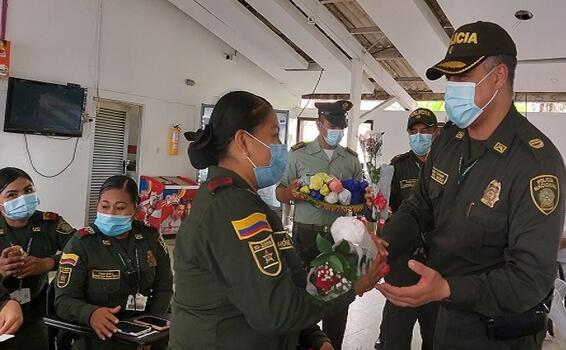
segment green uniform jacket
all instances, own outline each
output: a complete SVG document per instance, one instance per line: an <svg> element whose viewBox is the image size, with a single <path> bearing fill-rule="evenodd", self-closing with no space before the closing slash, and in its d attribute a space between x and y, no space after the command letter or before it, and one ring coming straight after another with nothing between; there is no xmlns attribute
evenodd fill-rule
<svg viewBox="0 0 566 350"><path fill-rule="evenodd" d="M300 143L292 147L281 184L287 187L291 181L307 176L314 175L319 172L325 172L337 176L342 180L353 179L361 180L363 175L361 165L356 152L338 145L335 149L331 159L329 159L326 153L320 146L318 139L308 143ZM294 220L303 224L326 225L331 225L341 214L336 212L320 209L305 201L296 201L295 204Z"/></svg>
<svg viewBox="0 0 566 350"><path fill-rule="evenodd" d="M162 240L156 230L134 221L127 243L127 249L116 239L100 233L95 225L78 231L64 249L56 279L55 306L56 314L64 320L89 326L90 316L97 308L121 306L121 312L116 316L120 319L136 315L136 311L126 311L126 303L129 295L135 295L137 291L137 273L128 278L127 270L136 271L139 262L139 292L149 298L144 313L159 314L167 311L172 297L172 274L169 256Z"/></svg>
<svg viewBox="0 0 566 350"><path fill-rule="evenodd" d="M467 132L448 123L444 131L434 143L418 185L384 229L382 237L389 242L390 259L394 259L415 241L421 232L431 232L426 236L429 248L428 263L446 278L451 290L451 297L445 302L451 307L492 317L519 314L532 308L543 300L552 289L556 273L556 256L564 218L565 170L561 155L548 139L512 106L506 117L491 136L484 144L485 150L475 163L466 161L470 152Z"/></svg>
<svg viewBox="0 0 566 350"><path fill-rule="evenodd" d="M394 166L394 173L391 184L390 203L390 207L393 212L396 212L399 208L403 200L408 198L418 181L423 163L412 151L408 151L393 158L390 164Z"/></svg>
<svg viewBox="0 0 566 350"><path fill-rule="evenodd" d="M0 252L4 249L13 245L20 245L26 252L29 244L29 255L40 258L50 257L54 258L56 270L59 260L60 254L69 239L76 230L69 225L62 217L55 213L36 211L29 220L28 224L24 228L15 230L8 226L3 216L0 215ZM31 310L27 305L33 304L36 298L44 298L43 290L47 283L48 277L48 273L28 277L22 280L12 277L3 280L4 285L8 290L10 294L20 288L20 283L22 288L30 288L32 303L22 305L25 317L24 322L30 322L36 319L43 317L45 310ZM38 300L42 306L44 300ZM33 239L30 246L30 238L34 238Z"/></svg>
<svg viewBox="0 0 566 350"><path fill-rule="evenodd" d="M305 292L306 274L280 219L250 188L242 178L227 169L214 166L209 168L209 181L204 183L199 190L193 203L191 214L183 223L177 236L175 256L176 291L173 304L173 320L170 335L170 345L173 350L239 349L244 350L295 350L299 342L308 343L305 339L300 340L301 330L310 329L323 317L324 309ZM349 303L356 297L352 291L337 299L337 303ZM311 342L315 347L321 342L320 333L314 332L316 340Z"/></svg>

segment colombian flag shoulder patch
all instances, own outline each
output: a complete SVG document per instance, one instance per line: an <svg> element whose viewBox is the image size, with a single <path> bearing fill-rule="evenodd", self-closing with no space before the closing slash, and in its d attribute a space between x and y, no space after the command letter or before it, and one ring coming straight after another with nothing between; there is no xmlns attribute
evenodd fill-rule
<svg viewBox="0 0 566 350"><path fill-rule="evenodd" d="M254 236L263 231L272 232L272 229L269 223L268 223L266 215L261 213L254 213L244 218L239 220L230 221L234 228L239 239L242 240L248 239Z"/></svg>
<svg viewBox="0 0 566 350"><path fill-rule="evenodd" d="M60 261L60 265L67 265L76 266L77 263L79 259L79 256L75 254L69 253L64 253L61 257Z"/></svg>

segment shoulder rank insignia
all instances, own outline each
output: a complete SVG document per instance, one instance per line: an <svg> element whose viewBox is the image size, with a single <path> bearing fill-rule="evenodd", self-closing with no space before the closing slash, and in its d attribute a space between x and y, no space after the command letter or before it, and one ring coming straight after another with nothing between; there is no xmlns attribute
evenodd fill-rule
<svg viewBox="0 0 566 350"><path fill-rule="evenodd" d="M357 152L348 147L346 147L346 151L355 156L358 157L358 156Z"/></svg>
<svg viewBox="0 0 566 350"><path fill-rule="evenodd" d="M0 235L4 235L5 233L4 229L1 229L0 227Z"/></svg>
<svg viewBox="0 0 566 350"><path fill-rule="evenodd" d="M494 145L493 149L499 153L502 154L506 151L508 147L502 143L501 142L498 142Z"/></svg>
<svg viewBox="0 0 566 350"><path fill-rule="evenodd" d="M232 186L234 180L230 177L218 177L213 179L212 179L208 182L207 187L208 191L214 194L216 190L223 187Z"/></svg>
<svg viewBox="0 0 566 350"><path fill-rule="evenodd" d="M63 253L60 259L60 265L65 265L76 266L77 263L79 259L79 257L77 254L69 253Z"/></svg>
<svg viewBox="0 0 566 350"><path fill-rule="evenodd" d="M259 241L252 241L248 242L254 260L260 272L268 276L275 276L279 275L282 269L279 253L272 235L271 234L266 238Z"/></svg>
<svg viewBox="0 0 566 350"><path fill-rule="evenodd" d="M459 131L459 132L455 134L455 138L460 140L463 139L464 135L465 135L464 131Z"/></svg>
<svg viewBox="0 0 566 350"><path fill-rule="evenodd" d="M56 228L56 232L57 232L65 235L70 234L75 230L62 218L60 218Z"/></svg>
<svg viewBox="0 0 566 350"><path fill-rule="evenodd" d="M272 229L269 223L268 223L266 215L261 213L254 213L244 218L239 220L231 221L232 225L234 228L239 239L240 240L244 240L252 237L263 231L272 232Z"/></svg>
<svg viewBox="0 0 566 350"><path fill-rule="evenodd" d="M139 233L135 233L137 234L134 234L134 238L137 240L143 240L144 238L143 234Z"/></svg>
<svg viewBox="0 0 566 350"><path fill-rule="evenodd" d="M493 208L500 198L501 186L501 182L498 181L494 179L490 182L486 188L483 193L483 197L481 198L481 202L490 208Z"/></svg>
<svg viewBox="0 0 566 350"><path fill-rule="evenodd" d="M46 221L54 221L58 219L59 215L57 213L49 212L44 212L43 215L43 220Z"/></svg>
<svg viewBox="0 0 566 350"><path fill-rule="evenodd" d="M304 142L300 142L291 147L291 150L294 151L298 150L306 146L306 143Z"/></svg>
<svg viewBox="0 0 566 350"><path fill-rule="evenodd" d="M541 175L530 179L530 191L532 200L537 209L545 215L550 215L556 208L559 202L560 190L558 177L551 175Z"/></svg>
<svg viewBox="0 0 566 350"><path fill-rule="evenodd" d="M95 234L95 230L90 227L85 227L77 231L77 235L81 238L83 238L87 236Z"/></svg>
<svg viewBox="0 0 566 350"><path fill-rule="evenodd" d="M541 139L535 138L536 139L532 139L528 142L529 146L533 148L534 149L540 149L544 147L544 143Z"/></svg>

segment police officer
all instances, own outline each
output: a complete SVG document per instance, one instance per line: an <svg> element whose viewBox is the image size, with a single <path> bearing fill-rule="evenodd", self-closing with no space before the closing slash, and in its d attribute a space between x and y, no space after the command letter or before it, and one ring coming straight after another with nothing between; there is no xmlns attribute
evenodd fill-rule
<svg viewBox="0 0 566 350"><path fill-rule="evenodd" d="M162 314L168 310L173 292L172 287L172 274L169 256L165 246L157 231L138 222L131 221L139 201L136 183L131 178L118 174L107 179L100 190L97 208L97 216L94 224L78 231L63 250L56 279L55 306L56 314L65 320L83 325L91 326L101 340L93 339L87 347L87 340L80 339L74 343L73 349L135 349L135 346L117 344L106 341L117 331L115 323L120 319L143 314ZM153 344L153 348L165 348L165 344Z"/></svg>
<svg viewBox="0 0 566 350"><path fill-rule="evenodd" d="M192 143L188 150L191 163L197 169L208 168L208 180L201 185L193 202L191 213L183 223L177 236L175 259L176 293L174 297L172 327L170 333L170 347L174 350L201 349L260 350L296 350L298 343L305 348L329 350L333 348L328 338L315 326L329 307L343 307L354 300L355 293L360 294L372 288L378 280L377 264L356 282L352 290L326 305L316 301L305 291L306 272L280 219L258 195L256 190L277 184L283 174L287 157L287 147L280 142L278 120L270 103L261 97L242 91L235 91L223 96L215 106L209 124L195 133L185 134Z"/></svg>
<svg viewBox="0 0 566 350"><path fill-rule="evenodd" d="M35 349L47 348L46 328L43 324L48 276L48 272L57 268L60 252L75 231L62 217L55 213L36 211L39 201L33 181L29 175L21 169L10 167L0 169L0 273L3 278L3 283L10 293L12 298L21 304L24 315L24 323L17 333L15 338L2 344L6 349L24 348Z"/></svg>
<svg viewBox="0 0 566 350"><path fill-rule="evenodd" d="M328 234L331 225L340 213L320 209L305 201L300 201L294 194L302 177L324 172L337 176L341 179L362 179L362 169L356 152L339 144L343 137L347 122L346 117L347 113L352 107L352 103L348 101L339 101L331 103L316 103L319 115L316 122L319 134L316 140L308 143L300 142L292 148L284 175L276 191L277 199L283 203L295 202L293 232L293 238L303 261L308 266L318 253L316 246L316 238L318 234ZM349 309L345 308L328 314L323 321L323 330L330 338L335 349L341 349Z"/></svg>
<svg viewBox="0 0 566 350"><path fill-rule="evenodd" d="M409 140L410 151L394 157L391 162L395 170L391 185L390 207L394 215L403 200L408 198L413 188L417 184L421 169L426 161L433 139L437 132L437 119L433 112L425 108L419 108L410 113L407 124L407 129ZM410 349L414 325L418 318L422 340L422 349L432 349L437 310L437 303L430 303L417 308L405 307L398 307L387 300L383 312L383 316L380 328L380 335L375 347L377 349L391 350L396 349ZM386 276L385 281L397 286L409 286L418 282L418 275L408 268L407 263L410 258L416 255L422 260L422 245L420 241L412 249L415 253L405 254L392 264L390 274Z"/></svg>
<svg viewBox="0 0 566 350"><path fill-rule="evenodd" d="M495 23L477 22L462 26L453 35L445 58L427 71L427 77L435 80L446 74L448 82L445 95L446 109L450 121L433 145L418 185L384 229L382 235L389 243L389 259L394 259L411 247L421 232L429 232L427 243L430 247L426 266L413 260L409 261L409 267L421 276L418 285L399 288L386 283L377 287L391 302L399 306L420 306L432 301L442 301L437 318L434 345L435 349L540 349L545 335L546 307L544 303L552 291L556 270L556 254L564 217L564 192L565 168L559 152L548 138L517 112L513 104L513 80L517 54L515 44L506 31Z"/></svg>

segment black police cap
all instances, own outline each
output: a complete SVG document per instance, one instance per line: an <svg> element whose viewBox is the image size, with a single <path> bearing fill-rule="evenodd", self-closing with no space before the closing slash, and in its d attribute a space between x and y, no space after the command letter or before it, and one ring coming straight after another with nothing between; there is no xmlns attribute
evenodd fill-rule
<svg viewBox="0 0 566 350"><path fill-rule="evenodd" d="M437 126L437 119L435 115L431 110L424 108L418 108L409 114L409 116L407 125L407 129L409 129L413 126L418 123L422 123L428 127Z"/></svg>
<svg viewBox="0 0 566 350"><path fill-rule="evenodd" d="M340 128L347 128L347 122L346 115L353 105L350 101L342 100L330 103L321 102L315 103L315 106L318 110L318 114L325 117L330 123Z"/></svg>
<svg viewBox="0 0 566 350"><path fill-rule="evenodd" d="M457 75L469 71L478 65L486 58L490 56L505 55L516 57L517 53L516 45L508 33L501 27L494 23L481 21L464 25L457 29L453 35L450 41L448 50L444 59L427 70L426 75L428 79L435 80L445 75Z"/></svg>

